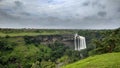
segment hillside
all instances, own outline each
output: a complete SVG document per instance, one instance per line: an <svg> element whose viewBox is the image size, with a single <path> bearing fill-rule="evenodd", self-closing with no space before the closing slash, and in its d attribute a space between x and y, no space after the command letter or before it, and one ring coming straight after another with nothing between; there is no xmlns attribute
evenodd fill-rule
<svg viewBox="0 0 120 68"><path fill-rule="evenodd" d="M120 53L109 53L107 54L99 55L92 57L90 57L86 59L73 63L68 65L62 68L120 68Z"/></svg>

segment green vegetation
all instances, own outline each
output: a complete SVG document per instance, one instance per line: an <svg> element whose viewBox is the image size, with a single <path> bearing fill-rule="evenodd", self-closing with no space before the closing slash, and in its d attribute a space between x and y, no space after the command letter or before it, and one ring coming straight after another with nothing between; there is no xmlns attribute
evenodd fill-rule
<svg viewBox="0 0 120 68"><path fill-rule="evenodd" d="M53 30L55 29L51 30L49 30L45 29L47 30L43 29L38 30L40 29L0 29L0 36L3 37L8 36L6 35L14 37L15 36L31 36L44 35L51 35L64 34L69 34L74 33L74 30L66 30L68 31L64 30ZM77 29L76 31L78 31Z"/></svg>
<svg viewBox="0 0 120 68"><path fill-rule="evenodd" d="M89 52L89 55L104 54L105 53L118 52L120 52L120 29L117 29L113 31L105 31L102 36L102 38L95 39L93 40L93 44L95 48Z"/></svg>
<svg viewBox="0 0 120 68"><path fill-rule="evenodd" d="M88 57L90 58L84 59L79 61L68 65L63 67L64 68L119 68L120 66L120 53L109 53L107 54L99 55Z"/></svg>
<svg viewBox="0 0 120 68"><path fill-rule="evenodd" d="M71 61L67 61L67 63L73 62L77 60L80 59L80 56L75 56L74 53L76 54L80 52L77 52L72 50L68 47L61 43L58 42L60 41L56 41L48 45L46 43L46 45L38 43L39 42L41 42L36 40L37 39L32 40L32 38L28 36L18 37L12 37L9 36L5 37L0 37L0 68L54 68L59 64L65 61L59 62L56 61L62 58L62 57L66 55L66 56L70 56L68 58L68 60L72 59ZM73 53L72 55L67 51L71 51ZM75 57L75 58L73 58L71 57ZM75 59L76 58L77 58L79 59Z"/></svg>
<svg viewBox="0 0 120 68"><path fill-rule="evenodd" d="M120 53L111 53L113 52L120 52L120 27L119 29L111 30L47 30L29 29L0 29L0 68L54 68L59 67L72 63L71 65L65 66L68 67L77 68L76 66L78 66L78 68L82 67L80 68L88 67L93 68L97 68L97 65L101 64L100 66L98 67L102 68L101 66L105 66L103 67L104 68L119 68L120 66L118 66L120 62L119 61L120 59L118 58L120 55ZM38 39L40 34L41 36L48 35L54 35L69 34L73 34L75 33L78 32L78 34L86 37L87 45L87 49L79 51L74 51L73 48L66 46L60 41L55 41L51 43L47 44L42 44L40 40ZM114 67L104 67L107 66L107 63L109 66L114 64ZM90 56L94 56L96 57L92 57L88 58ZM110 53L111 54L104 54L106 53ZM77 62L75 64L72 62ZM79 63L78 59L79 60L81 61ZM73 63L74 64L76 65L74 67ZM97 56L94 55L99 55ZM71 66L72 65L73 65L73 67ZM85 59L86 57L87 59ZM80 65L78 64L80 63ZM102 55L103 54L105 55ZM100 61L102 62L99 62Z"/></svg>

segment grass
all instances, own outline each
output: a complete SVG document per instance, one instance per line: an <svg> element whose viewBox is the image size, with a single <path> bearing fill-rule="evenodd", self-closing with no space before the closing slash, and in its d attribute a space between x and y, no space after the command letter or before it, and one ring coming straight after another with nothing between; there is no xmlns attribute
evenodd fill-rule
<svg viewBox="0 0 120 68"><path fill-rule="evenodd" d="M77 62L64 66L62 67L65 68L120 68L120 53L107 53L109 54L98 55L91 57L90 57L86 59L81 60Z"/></svg>
<svg viewBox="0 0 120 68"><path fill-rule="evenodd" d="M54 35L56 33L10 33L6 34L4 33L0 33L0 36L3 37L8 35L13 37L16 36L27 36L25 35L30 36L43 35Z"/></svg>
<svg viewBox="0 0 120 68"><path fill-rule="evenodd" d="M30 35L28 34L33 35L35 34L31 33L0 33L0 37L1 35L3 37L8 35L11 36L19 36Z"/></svg>
<svg viewBox="0 0 120 68"><path fill-rule="evenodd" d="M12 37L19 36L27 36L25 35L30 36L45 35L51 35L64 34L73 34L73 32L71 31L50 31L52 32L48 31L38 32L34 32L30 31L32 32L20 32L16 33L18 32L14 33L16 32L6 33L0 32L0 37L4 37L8 35Z"/></svg>

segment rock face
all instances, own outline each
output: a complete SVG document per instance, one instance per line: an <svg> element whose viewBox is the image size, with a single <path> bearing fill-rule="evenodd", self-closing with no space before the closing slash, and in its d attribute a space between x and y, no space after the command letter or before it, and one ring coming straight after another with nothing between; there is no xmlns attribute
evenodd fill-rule
<svg viewBox="0 0 120 68"><path fill-rule="evenodd" d="M28 40L31 40L36 41L42 44L51 44L55 42L56 41L57 41L64 44L66 46L68 46L72 48L73 50L74 48L74 34L65 34L63 35L44 35L32 36L28 36Z"/></svg>
<svg viewBox="0 0 120 68"><path fill-rule="evenodd" d="M38 38L40 40L41 44L50 44L56 42L54 41L59 41L59 42L64 44L66 46L70 46L68 47L74 48L74 35L70 34L65 34L67 35L40 35L35 38Z"/></svg>

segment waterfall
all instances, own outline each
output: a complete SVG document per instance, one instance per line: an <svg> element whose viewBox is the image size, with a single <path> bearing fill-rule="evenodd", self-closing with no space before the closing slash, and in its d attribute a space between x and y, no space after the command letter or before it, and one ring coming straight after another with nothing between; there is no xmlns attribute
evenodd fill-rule
<svg viewBox="0 0 120 68"><path fill-rule="evenodd" d="M75 34L74 39L75 50L78 50L79 51L83 49L86 49L86 42L85 37L81 36L80 36L77 34Z"/></svg>

